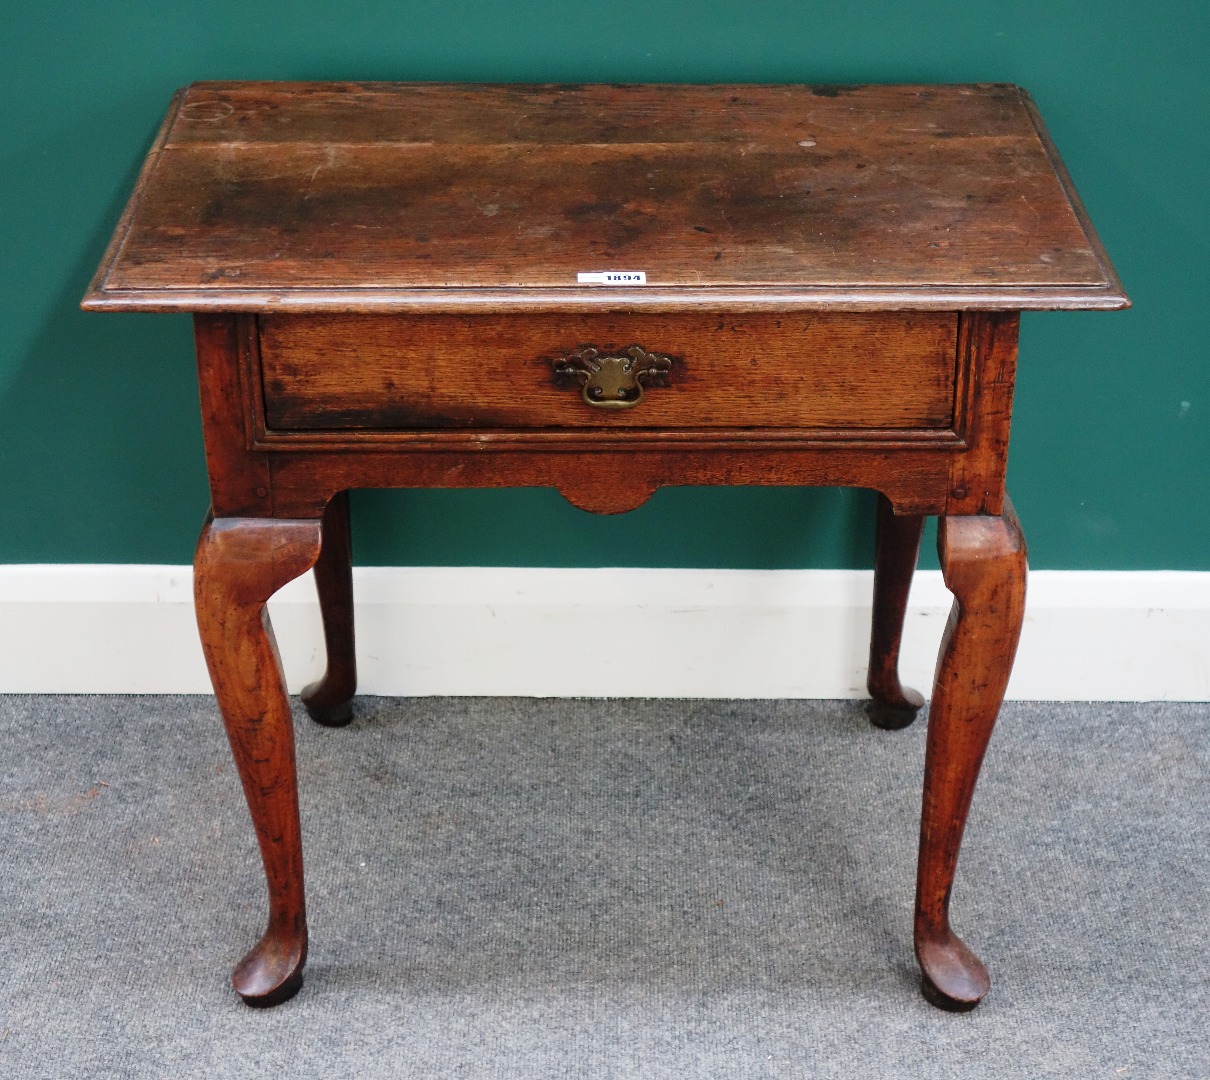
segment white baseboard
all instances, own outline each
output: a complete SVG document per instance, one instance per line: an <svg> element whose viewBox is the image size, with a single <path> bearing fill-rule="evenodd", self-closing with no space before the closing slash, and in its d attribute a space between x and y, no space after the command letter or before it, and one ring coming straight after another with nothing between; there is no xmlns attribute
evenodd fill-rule
<svg viewBox="0 0 1210 1080"><path fill-rule="evenodd" d="M361 693L391 695L637 696L753 698L862 696L864 685L872 574L867 571L739 571L637 569L369 568L354 571ZM0 565L0 692L113 693L202 693L210 691L192 614L190 568L168 566ZM1031 575L1026 621L1009 697L1042 700L1210 700L1210 573L1038 571ZM322 639L310 575L285 587L270 604L290 688L295 690L323 670ZM904 680L927 693L950 598L936 571L916 574L901 662Z"/></svg>

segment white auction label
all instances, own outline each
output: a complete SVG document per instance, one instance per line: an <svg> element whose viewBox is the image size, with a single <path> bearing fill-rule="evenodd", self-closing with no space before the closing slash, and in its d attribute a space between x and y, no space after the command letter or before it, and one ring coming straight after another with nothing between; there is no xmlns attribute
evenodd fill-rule
<svg viewBox="0 0 1210 1080"><path fill-rule="evenodd" d="M582 284L589 283L619 285L643 285L647 284L645 271L604 271L602 272L578 272L577 281Z"/></svg>

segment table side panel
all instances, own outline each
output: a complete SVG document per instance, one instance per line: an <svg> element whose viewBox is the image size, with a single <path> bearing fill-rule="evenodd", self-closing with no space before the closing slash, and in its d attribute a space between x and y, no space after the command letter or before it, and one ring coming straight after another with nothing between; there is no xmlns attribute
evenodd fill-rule
<svg viewBox="0 0 1210 1080"><path fill-rule="evenodd" d="M997 516L1004 510L1005 480L1016 370L1019 317L1017 312L989 313L967 313L960 319L958 394L959 423L967 448L951 457L951 483L945 513L957 515L982 514Z"/></svg>
<svg viewBox="0 0 1210 1080"><path fill-rule="evenodd" d="M273 512L268 454L252 449L252 413L256 396L251 382L253 365L250 341L253 325L251 317L226 313L195 316L194 325L204 443L211 490L211 504L215 516L267 516Z"/></svg>

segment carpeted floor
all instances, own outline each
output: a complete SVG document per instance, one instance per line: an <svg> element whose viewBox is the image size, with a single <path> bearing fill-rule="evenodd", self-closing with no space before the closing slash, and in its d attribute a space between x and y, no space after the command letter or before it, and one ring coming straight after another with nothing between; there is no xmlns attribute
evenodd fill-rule
<svg viewBox="0 0 1210 1080"><path fill-rule="evenodd" d="M955 890L954 923L992 970L993 992L974 1014L942 1014L920 998L909 934L924 723L896 734L870 728L858 702L586 701L491 699L362 699L352 728L335 731L297 722L313 950L302 994L274 1011L249 1011L227 989L227 972L262 929L264 893L254 840L213 701L199 697L0 697L0 1077L578 1077L1210 1078L1210 705L1006 705L985 766Z"/></svg>

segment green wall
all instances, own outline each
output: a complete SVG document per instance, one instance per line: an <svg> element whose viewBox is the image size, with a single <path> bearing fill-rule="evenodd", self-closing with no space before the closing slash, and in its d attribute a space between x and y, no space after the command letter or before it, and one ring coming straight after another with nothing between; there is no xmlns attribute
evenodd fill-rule
<svg viewBox="0 0 1210 1080"><path fill-rule="evenodd" d="M851 4L782 0L748 2L449 0L439 3L304 0L291 4L238 0L49 0L35 5L6 0L0 59L3 112L3 257L0 261L0 562L188 562L207 501L188 318L170 316L83 314L76 309L173 88L192 80L240 78L633 81L1013 81L1032 90L1134 302L1130 312L1025 316L1010 485L1029 538L1035 568L1210 568L1210 369L1203 330L1208 314L1210 5L1201 0L868 0ZM621 518L597 518L573 509L551 491L359 493L355 498L358 559L372 563L792 567L867 566L872 503L868 492L674 489Z"/></svg>

